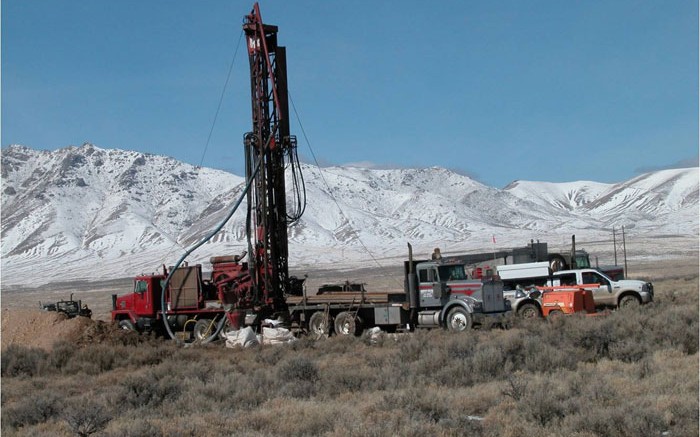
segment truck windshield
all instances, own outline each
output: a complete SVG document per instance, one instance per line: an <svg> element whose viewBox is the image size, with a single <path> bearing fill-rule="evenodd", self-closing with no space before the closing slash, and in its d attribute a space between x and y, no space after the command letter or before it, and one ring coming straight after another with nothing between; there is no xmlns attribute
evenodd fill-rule
<svg viewBox="0 0 700 437"><path fill-rule="evenodd" d="M148 288L148 284L146 281L142 280L136 280L135 283L134 287L134 291L137 293L141 293L146 292Z"/></svg>
<svg viewBox="0 0 700 437"><path fill-rule="evenodd" d="M441 281L466 280L467 278L463 265L453 265L451 266L439 266L438 268Z"/></svg>
<svg viewBox="0 0 700 437"><path fill-rule="evenodd" d="M589 258L587 254L579 254L575 256L576 268L582 269L583 268L590 268L590 262Z"/></svg>

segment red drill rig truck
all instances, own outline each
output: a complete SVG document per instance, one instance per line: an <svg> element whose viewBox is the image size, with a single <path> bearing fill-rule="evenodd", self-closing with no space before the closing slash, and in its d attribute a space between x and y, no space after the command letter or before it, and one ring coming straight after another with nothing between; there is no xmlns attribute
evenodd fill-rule
<svg viewBox="0 0 700 437"><path fill-rule="evenodd" d="M248 206L246 232L248 239L247 262L242 261L247 254L211 258L212 270L210 278L203 278L202 265L181 266L186 256L204 243L207 238L193 247L172 267L163 269L163 274L136 276L133 292L119 297L113 294L112 319L125 329L167 331L171 338L176 338L173 330L182 332L187 337L207 341L215 338L225 325L235 329L247 325L259 326L266 319L278 319L300 330L323 334L332 332L331 321L337 334L357 334L364 327L383 326L390 329L441 326L456 330L464 330L482 322L501 321L509 311L509 303L503 297L502 282L483 284L479 281L453 280L443 273L448 267L439 262L427 263L407 262L405 290L394 293L366 293L361 290L348 294L328 294L311 297L304 296L303 281L288 275L288 226L300 219L305 206L303 183L296 152L296 138L290 134L285 49L277 44L277 26L263 24L257 2L244 23L250 67L253 130L244 136L246 164L246 186L244 193L229 214L229 219L246 196ZM294 212L287 209L285 185L285 168L291 168L296 198ZM224 226L225 221L210 234L209 239Z"/></svg>
<svg viewBox="0 0 700 437"><path fill-rule="evenodd" d="M286 49L277 44L277 26L263 24L257 2L243 24L249 57L253 130L244 136L246 164L246 188L227 219L231 217L246 195L248 205L246 232L248 236L248 262L242 262L242 257L212 257L213 272L208 280L203 280L201 266L180 267L186 256L200 246L222 228L225 221L204 240L188 251L175 266L164 270L162 274L136 277L133 293L119 297L113 296L112 318L126 328L164 328L173 337L172 329L186 328L186 324L193 320L220 320L219 327L227 320L230 326L237 327L245 323L245 314L255 312L257 320L285 313L287 309L284 295L299 293L301 282L289 277L287 227L301 217L305 203L299 190L298 210L290 213L287 209L285 194L285 167L291 167L296 188L301 178L296 151L296 138L290 134L286 71Z"/></svg>

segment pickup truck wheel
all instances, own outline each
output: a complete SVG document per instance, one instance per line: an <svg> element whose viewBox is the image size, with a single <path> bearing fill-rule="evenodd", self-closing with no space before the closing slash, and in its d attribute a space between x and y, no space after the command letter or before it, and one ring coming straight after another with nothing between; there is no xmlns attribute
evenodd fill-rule
<svg viewBox="0 0 700 437"><path fill-rule="evenodd" d="M473 321L472 320L471 314L461 307L456 307L448 312L446 323L448 331L459 332L466 331L471 329Z"/></svg>
<svg viewBox="0 0 700 437"><path fill-rule="evenodd" d="M354 335L356 336L360 334L362 330L361 328L362 320L354 314L349 312L342 312L336 316L335 321L335 331L337 335Z"/></svg>
<svg viewBox="0 0 700 437"><path fill-rule="evenodd" d="M331 315L323 311L317 311L312 314L309 320L309 336L315 340L328 337L330 334L332 322Z"/></svg>
<svg viewBox="0 0 700 437"><path fill-rule="evenodd" d="M634 307L639 305L640 303L639 298L638 300L636 296L628 294L629 295L622 296L619 301L618 305L620 309L627 307Z"/></svg>
<svg viewBox="0 0 700 437"><path fill-rule="evenodd" d="M124 330L131 331L136 331L134 324L128 319L123 319L119 321L119 327Z"/></svg>
<svg viewBox="0 0 700 437"><path fill-rule="evenodd" d="M216 328L216 324L213 324L211 319L199 319L195 324L193 331L193 336L196 341L203 341L209 337L215 332Z"/></svg>
<svg viewBox="0 0 700 437"><path fill-rule="evenodd" d="M539 309L536 304L530 303L525 303L519 307L518 311L518 315L526 319L532 319L542 317Z"/></svg>

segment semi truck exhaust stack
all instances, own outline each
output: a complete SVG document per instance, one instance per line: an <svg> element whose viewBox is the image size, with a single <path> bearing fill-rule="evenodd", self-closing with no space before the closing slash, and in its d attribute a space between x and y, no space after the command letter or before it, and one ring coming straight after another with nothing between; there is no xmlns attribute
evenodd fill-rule
<svg viewBox="0 0 700 437"><path fill-rule="evenodd" d="M408 295L409 309L409 322L410 328L412 331L418 322L418 308L419 300L418 295L417 276L415 270L415 265L413 259L413 253L411 244L407 242L408 248L408 266L406 274L406 286Z"/></svg>

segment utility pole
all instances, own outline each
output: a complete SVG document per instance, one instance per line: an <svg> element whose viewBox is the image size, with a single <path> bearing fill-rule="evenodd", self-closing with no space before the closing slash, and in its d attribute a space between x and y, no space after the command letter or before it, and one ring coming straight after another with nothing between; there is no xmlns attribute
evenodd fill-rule
<svg viewBox="0 0 700 437"><path fill-rule="evenodd" d="M618 260L617 259L617 254L616 237L616 233L615 226L613 226L613 235L614 253L614 265L617 265Z"/></svg>

